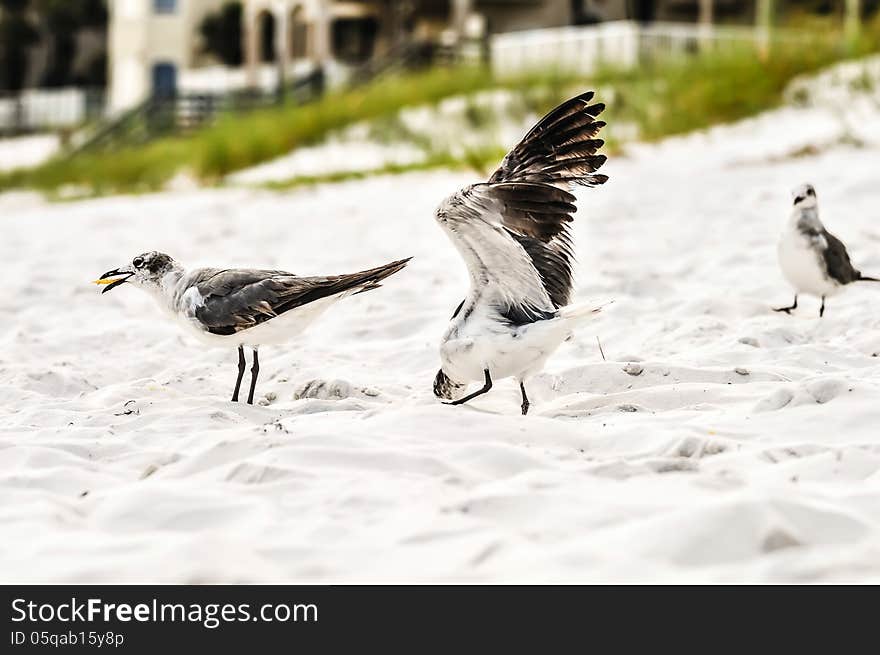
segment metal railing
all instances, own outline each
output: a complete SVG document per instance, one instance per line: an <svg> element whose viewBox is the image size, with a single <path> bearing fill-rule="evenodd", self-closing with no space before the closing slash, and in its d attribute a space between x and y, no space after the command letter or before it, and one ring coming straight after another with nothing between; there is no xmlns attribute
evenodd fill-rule
<svg viewBox="0 0 880 655"><path fill-rule="evenodd" d="M321 96L325 88L325 73L321 68L316 68L286 85L283 89L270 91L263 88L202 92L186 91L163 97L154 95L137 106L101 124L92 133L83 135L71 150L70 154L86 151L103 150L141 143L173 133L185 133L206 125L223 113L245 113L256 109L288 103L303 104ZM348 80L350 86L361 85L404 68L417 67L429 61L431 55L422 48L405 43L398 48L353 70Z"/></svg>
<svg viewBox="0 0 880 655"><path fill-rule="evenodd" d="M173 133L183 133L197 129L213 121L222 114L233 112L245 112L286 103L302 104L320 96L323 91L324 82L323 73L318 69L309 74L296 80L280 91L244 90L222 93L180 93L164 96L152 96L136 107L102 124L92 133L84 136L79 144L75 145L70 154L78 152L100 150L141 143Z"/></svg>

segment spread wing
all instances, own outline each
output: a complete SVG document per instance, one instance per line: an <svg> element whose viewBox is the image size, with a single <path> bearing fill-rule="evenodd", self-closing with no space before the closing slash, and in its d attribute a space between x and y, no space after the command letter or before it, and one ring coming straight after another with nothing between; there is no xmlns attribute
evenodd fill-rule
<svg viewBox="0 0 880 655"><path fill-rule="evenodd" d="M842 241L826 230L825 229L824 235L827 245L823 253L825 263L828 275L841 284L847 284L859 280L861 276L860 272L853 267L849 255L845 246Z"/></svg>
<svg viewBox="0 0 880 655"><path fill-rule="evenodd" d="M605 107L601 103L589 105L594 93L587 92L564 103L545 116L506 157L487 183L465 187L438 208L437 218L461 253L468 267L474 289L489 287L501 312L516 322L529 322L543 317L570 302L573 255L569 224L576 209L576 197L570 192L575 185L592 186L603 184L608 178L595 172L604 164L606 157L595 153L605 142L594 137L606 123L595 120Z"/></svg>
<svg viewBox="0 0 880 655"><path fill-rule="evenodd" d="M409 259L394 262L372 269L352 274L322 277L300 277L281 271L246 269L204 269L196 271L189 290L195 289L198 293L195 303L194 316L209 332L220 335L229 335L250 328L286 312L321 299L349 292L358 293L377 288L380 281L402 269Z"/></svg>

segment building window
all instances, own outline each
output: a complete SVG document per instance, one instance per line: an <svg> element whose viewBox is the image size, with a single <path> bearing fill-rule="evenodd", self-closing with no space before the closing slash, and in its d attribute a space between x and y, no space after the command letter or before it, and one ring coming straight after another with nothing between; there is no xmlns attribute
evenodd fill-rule
<svg viewBox="0 0 880 655"><path fill-rule="evenodd" d="M157 14L170 14L175 13L176 10L177 0L153 0L154 12Z"/></svg>

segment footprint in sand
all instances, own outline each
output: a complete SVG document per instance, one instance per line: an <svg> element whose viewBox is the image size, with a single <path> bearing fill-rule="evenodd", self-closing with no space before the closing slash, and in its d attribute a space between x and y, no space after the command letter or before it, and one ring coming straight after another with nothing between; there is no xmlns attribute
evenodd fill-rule
<svg viewBox="0 0 880 655"><path fill-rule="evenodd" d="M823 404L829 402L838 396L848 391L852 391L852 387L843 380L835 379L818 379L806 383L806 390L818 404Z"/></svg>
<svg viewBox="0 0 880 655"><path fill-rule="evenodd" d="M754 407L754 412L762 412L779 410L789 405L794 397L793 392L788 389L778 389L769 395L761 399Z"/></svg>
<svg viewBox="0 0 880 655"><path fill-rule="evenodd" d="M852 386L845 381L838 379L828 379L822 378L804 382L793 390L789 388L778 389L768 396L761 399L754 407L754 412L761 412L778 410L790 405L813 404L811 403L826 404L841 394L852 390Z"/></svg>
<svg viewBox="0 0 880 655"><path fill-rule="evenodd" d="M761 551L765 553L770 553L776 551L799 546L802 545L800 541L787 531L780 528L773 528L765 535L761 543Z"/></svg>
<svg viewBox="0 0 880 655"><path fill-rule="evenodd" d="M314 379L297 388L293 396L294 400L306 399L331 400L340 400L352 397L359 398L374 398L379 396L380 392L376 389L364 387L353 387L349 382L342 380L330 380Z"/></svg>
<svg viewBox="0 0 880 655"><path fill-rule="evenodd" d="M299 400L307 398L312 399L328 400L337 399L344 399L352 396L352 388L349 382L341 380L326 380L316 379L310 381L299 387L294 391L293 400Z"/></svg>

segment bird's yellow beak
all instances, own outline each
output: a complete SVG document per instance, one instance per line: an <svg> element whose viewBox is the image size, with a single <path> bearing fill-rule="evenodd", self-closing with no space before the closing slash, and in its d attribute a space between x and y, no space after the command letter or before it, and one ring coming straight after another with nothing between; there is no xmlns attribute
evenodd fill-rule
<svg viewBox="0 0 880 655"><path fill-rule="evenodd" d="M93 282L97 285L104 285L105 287L102 292L102 294L126 282L126 280L134 274L133 271L115 269L102 274L98 279Z"/></svg>

